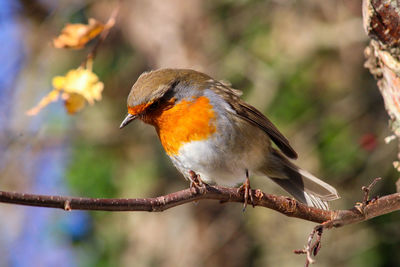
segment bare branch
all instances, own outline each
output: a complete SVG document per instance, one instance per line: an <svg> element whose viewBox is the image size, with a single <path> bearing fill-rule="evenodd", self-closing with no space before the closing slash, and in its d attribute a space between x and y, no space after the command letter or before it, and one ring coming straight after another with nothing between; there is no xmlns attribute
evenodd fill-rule
<svg viewBox="0 0 400 267"><path fill-rule="evenodd" d="M38 195L21 193L0 191L0 202L32 206L54 208L58 208L66 210L92 210L115 211L139 211L160 212L176 206L190 202L208 199L223 202L236 202L243 203L244 199L242 192L238 192L237 188L230 188L206 185L203 188L197 188L187 189L154 198L135 198L131 199L125 198L114 199L55 196ZM362 209L356 207L346 210L338 210L328 211L316 208L310 207L291 198L262 193L260 190L251 190L254 196L254 205L272 209L288 216L319 223L330 221L330 227L339 227L344 225L356 223L370 219L374 217L389 213L400 209L400 193L396 193L382 197L370 202Z"/></svg>
<svg viewBox="0 0 400 267"><path fill-rule="evenodd" d="M312 256L316 256L319 251L321 247L321 241L323 230L324 229L323 224L322 224L315 227L309 236L307 244L304 250L295 250L294 253L297 254L306 254L306 260L305 267L308 267L311 262L312 265L315 261L312 257ZM315 234L317 234L317 237L314 243L315 244L312 244Z"/></svg>

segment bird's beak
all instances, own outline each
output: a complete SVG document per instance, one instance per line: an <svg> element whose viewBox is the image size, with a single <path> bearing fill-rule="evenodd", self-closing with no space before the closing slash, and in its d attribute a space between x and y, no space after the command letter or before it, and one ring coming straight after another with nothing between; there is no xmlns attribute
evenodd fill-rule
<svg viewBox="0 0 400 267"><path fill-rule="evenodd" d="M119 128L122 129L124 127L136 118L137 116L130 114L128 114L122 122Z"/></svg>

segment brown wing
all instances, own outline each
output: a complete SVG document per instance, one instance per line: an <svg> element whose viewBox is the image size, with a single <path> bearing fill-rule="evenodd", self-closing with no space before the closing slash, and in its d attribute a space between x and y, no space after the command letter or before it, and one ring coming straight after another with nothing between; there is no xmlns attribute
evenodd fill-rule
<svg viewBox="0 0 400 267"><path fill-rule="evenodd" d="M294 159L298 157L296 152L291 146L286 138L280 132L271 121L262 114L262 113L252 106L246 103L239 97L240 95L238 90L228 87L218 82L215 88L215 92L226 100L236 112L237 116L257 126L264 131L284 154L288 157Z"/></svg>
<svg viewBox="0 0 400 267"><path fill-rule="evenodd" d="M237 115L243 119L248 121L256 125L267 133L271 139L279 148L284 154L290 158L297 159L297 154L291 146L288 141L280 132L270 120L263 115L263 114L253 107L242 101L239 101L239 108L235 108Z"/></svg>

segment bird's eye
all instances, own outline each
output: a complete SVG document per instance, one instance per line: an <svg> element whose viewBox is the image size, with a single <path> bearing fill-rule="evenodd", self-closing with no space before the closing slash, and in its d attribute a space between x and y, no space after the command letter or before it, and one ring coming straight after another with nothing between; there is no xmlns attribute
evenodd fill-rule
<svg viewBox="0 0 400 267"><path fill-rule="evenodd" d="M149 107L149 109L153 110L157 108L159 105L160 101L156 101L152 103Z"/></svg>

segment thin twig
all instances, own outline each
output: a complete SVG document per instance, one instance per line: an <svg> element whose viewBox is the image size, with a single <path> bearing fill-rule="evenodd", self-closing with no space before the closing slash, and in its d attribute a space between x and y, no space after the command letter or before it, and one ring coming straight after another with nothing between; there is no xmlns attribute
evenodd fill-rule
<svg viewBox="0 0 400 267"><path fill-rule="evenodd" d="M320 224L315 227L314 227L308 238L306 247L302 250L295 250L294 253L297 254L306 254L306 258L305 267L308 267L310 263L311 264L315 263L315 260L311 257L313 256L315 257L318 253L321 248L321 241L323 230L330 227L330 225L325 223ZM313 239L317 233L317 237L315 238L315 242L312 244Z"/></svg>
<svg viewBox="0 0 400 267"><path fill-rule="evenodd" d="M308 267L310 263L314 263L315 261L311 256L311 248L310 250L312 240L313 240L315 233L315 227L312 232L310 234L308 238L307 245L304 249L300 250L294 250L294 253L297 254L306 254L306 260L305 267Z"/></svg>
<svg viewBox="0 0 400 267"><path fill-rule="evenodd" d="M362 187L362 191L364 191L363 206L367 205L369 200L369 196L370 190L374 187L376 183L382 179L383 178L378 177L374 179L369 186L364 186Z"/></svg>
<svg viewBox="0 0 400 267"><path fill-rule="evenodd" d="M95 57L97 53L97 50L107 37L111 28L115 25L116 19L118 15L120 9L121 3L121 1L119 1L116 7L112 12L104 27L104 29L100 35L97 41L90 52L88 54L84 61L81 63L81 67L86 67L86 66L88 62L92 62Z"/></svg>

